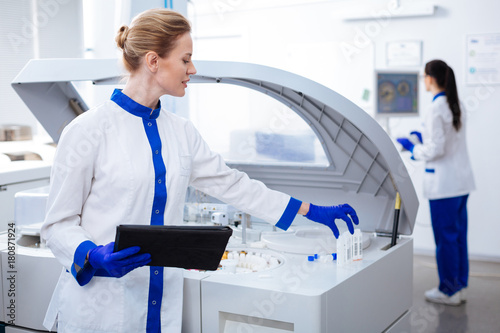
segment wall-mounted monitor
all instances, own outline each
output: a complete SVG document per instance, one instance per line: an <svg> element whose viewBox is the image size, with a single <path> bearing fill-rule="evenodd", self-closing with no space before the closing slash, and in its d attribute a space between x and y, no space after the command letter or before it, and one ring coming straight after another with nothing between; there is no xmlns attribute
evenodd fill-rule
<svg viewBox="0 0 500 333"><path fill-rule="evenodd" d="M418 116L418 84L419 72L393 72L376 72L376 87L377 99L376 112L377 116Z"/></svg>

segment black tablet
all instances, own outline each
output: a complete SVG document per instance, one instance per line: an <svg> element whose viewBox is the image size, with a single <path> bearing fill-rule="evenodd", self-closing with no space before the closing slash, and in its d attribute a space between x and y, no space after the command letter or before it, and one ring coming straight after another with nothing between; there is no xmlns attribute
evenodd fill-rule
<svg viewBox="0 0 500 333"><path fill-rule="evenodd" d="M213 270L217 269L227 245L229 239L232 234L232 229L227 226L180 226L136 225L119 225L117 228L114 249L115 252L133 246L139 246L141 249L139 253L150 253L152 260L148 265L153 266L176 267L188 269Z"/></svg>

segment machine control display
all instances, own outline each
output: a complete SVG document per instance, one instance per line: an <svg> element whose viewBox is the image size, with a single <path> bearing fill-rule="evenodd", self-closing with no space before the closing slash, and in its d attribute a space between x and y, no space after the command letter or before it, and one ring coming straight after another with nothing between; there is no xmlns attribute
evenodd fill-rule
<svg viewBox="0 0 500 333"><path fill-rule="evenodd" d="M384 115L397 116L406 115L418 115L418 73L377 73L377 115Z"/></svg>

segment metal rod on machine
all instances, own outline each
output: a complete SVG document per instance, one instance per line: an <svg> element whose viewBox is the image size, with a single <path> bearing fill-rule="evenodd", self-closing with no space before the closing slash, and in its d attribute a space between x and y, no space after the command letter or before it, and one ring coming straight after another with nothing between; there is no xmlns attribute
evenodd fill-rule
<svg viewBox="0 0 500 333"><path fill-rule="evenodd" d="M393 226L391 243L391 247L395 246L397 242L397 235L398 231L399 219L401 203L399 192L396 192L395 210L394 215L394 221Z"/></svg>

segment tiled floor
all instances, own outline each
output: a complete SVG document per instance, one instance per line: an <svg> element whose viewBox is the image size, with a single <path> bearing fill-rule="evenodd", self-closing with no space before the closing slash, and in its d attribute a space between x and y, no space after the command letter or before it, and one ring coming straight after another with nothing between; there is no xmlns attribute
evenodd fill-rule
<svg viewBox="0 0 500 333"><path fill-rule="evenodd" d="M448 306L430 303L424 300L424 292L438 285L437 271L434 257L414 255L414 279L413 306L411 316L411 323L412 333L431 333L435 332L444 333L450 332L457 333L474 333L479 332L500 333L500 263L495 263L475 261L470 261L470 269L469 286L467 290L467 302L460 306Z"/></svg>

